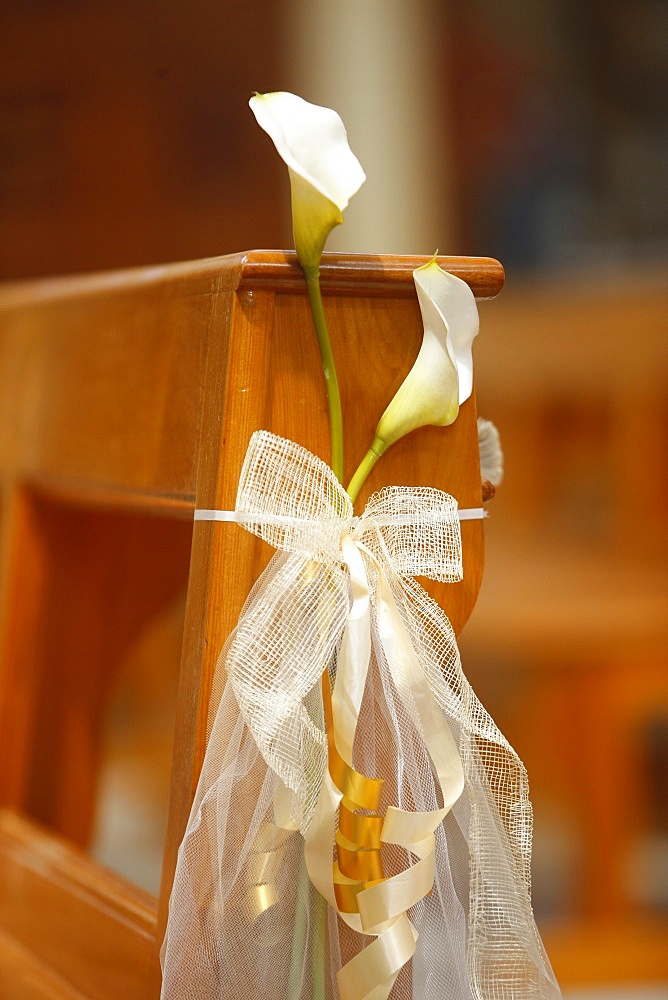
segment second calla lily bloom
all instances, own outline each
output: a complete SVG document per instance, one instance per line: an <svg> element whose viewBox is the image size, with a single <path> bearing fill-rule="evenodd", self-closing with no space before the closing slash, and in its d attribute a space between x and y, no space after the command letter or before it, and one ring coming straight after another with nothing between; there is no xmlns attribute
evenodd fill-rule
<svg viewBox="0 0 668 1000"><path fill-rule="evenodd" d="M472 393L472 342L479 329L479 317L473 293L465 282L440 268L435 258L413 272L424 328L423 340L416 361L379 421L372 444L348 486L348 493L354 501L375 463L391 445L410 432L426 425L447 426L456 419L460 406Z"/></svg>
<svg viewBox="0 0 668 1000"><path fill-rule="evenodd" d="M359 162L350 149L345 128L338 114L333 110L312 104L287 91L252 96L249 104L260 126L268 133L289 170L291 185L294 240L299 260L304 270L317 268L327 238L332 228L343 221L342 212L365 180L365 175Z"/></svg>
<svg viewBox="0 0 668 1000"><path fill-rule="evenodd" d="M379 422L373 447L385 449L411 431L426 425L446 426L456 419L460 405L470 396L472 389L472 342L479 329L478 311L472 291L465 282L440 268L434 259L413 273L424 326L423 342L416 361Z"/></svg>

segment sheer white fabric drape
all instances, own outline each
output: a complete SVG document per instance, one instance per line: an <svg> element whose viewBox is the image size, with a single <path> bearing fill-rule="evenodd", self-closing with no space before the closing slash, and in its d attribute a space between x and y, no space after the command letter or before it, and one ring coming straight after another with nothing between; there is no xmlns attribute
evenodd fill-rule
<svg viewBox="0 0 668 1000"><path fill-rule="evenodd" d="M439 714L459 749L465 789L435 832L435 876L433 890L407 914L418 936L414 957L401 970L390 993L391 1000L547 1000L560 994L535 926L530 901L531 810L524 767L476 697L463 673L454 634L446 616L412 577L419 574L454 581L460 571L459 529L454 501L437 491L389 489L373 498L362 518L354 519L350 502L326 465L299 446L261 431L251 440L239 487L236 515L242 524L280 549L253 590L218 662L205 761L178 860L163 956L163 1000L236 1000L241 996L291 1000L340 997L336 972L371 940L349 928L313 888L304 864L304 847L327 763L327 740L320 683L322 670L333 671L351 607L350 578L340 550L342 533L356 540L366 564L370 593L370 660L352 752L356 770L385 778L383 803L409 810L436 811L443 804L430 753L406 692L399 690L387 635L379 633L378 574L382 572ZM383 851L388 873L409 868L417 858L390 844Z"/></svg>

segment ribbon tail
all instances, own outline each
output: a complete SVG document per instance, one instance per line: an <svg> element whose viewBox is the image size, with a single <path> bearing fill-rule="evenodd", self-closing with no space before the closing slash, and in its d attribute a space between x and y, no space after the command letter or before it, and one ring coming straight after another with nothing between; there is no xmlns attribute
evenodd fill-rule
<svg viewBox="0 0 668 1000"><path fill-rule="evenodd" d="M447 812L459 798L464 788L464 772L458 747L443 717L443 713L431 690L409 632L398 609L389 583L385 574L381 569L378 578L377 615L379 636L386 660L399 695L417 730L421 735L431 757L443 797L443 808Z"/></svg>
<svg viewBox="0 0 668 1000"><path fill-rule="evenodd" d="M553 1000L561 996L539 935L532 912L530 886L530 860L532 833L532 813L526 771L519 757L478 700L461 667L454 632L442 608L413 579L403 580L393 595L415 646L422 650L421 660L432 695L441 709L461 729L460 750L466 789L466 801L456 804L456 820L469 849L469 921L467 937L467 961L472 993L477 997L484 995L484 984L494 978L504 997L537 1000ZM514 970L505 977L498 972L501 966Z"/></svg>
<svg viewBox="0 0 668 1000"><path fill-rule="evenodd" d="M337 974L337 981L342 1000L386 1000L402 967L407 963L415 952L417 933L406 916L402 915L394 922L392 926L345 965Z"/></svg>
<svg viewBox="0 0 668 1000"><path fill-rule="evenodd" d="M376 817L358 814L356 810L377 810L380 799L372 797L379 782L359 774L352 767L352 748L369 663L371 622L366 572L360 551L355 546L343 550L350 570L353 600L343 636L331 709L328 709L329 679L323 677L323 699L329 734L329 769L323 781L314 817L305 839L306 866L314 885L352 929L377 938L339 970L338 979L342 1000L386 1000L400 971L414 953L418 936L406 912L432 890L435 860L435 830L460 795L465 784L458 749L426 679L408 631L399 612L383 569L367 551L377 569L376 612L379 639L398 695L430 753L441 792L442 807L428 812L412 812L389 806L378 836L370 827ZM419 860L391 878L384 877L380 855L381 842L398 844ZM332 843L336 838L338 859L332 871ZM337 809L339 813L339 829L335 837ZM375 857L379 867L372 871Z"/></svg>

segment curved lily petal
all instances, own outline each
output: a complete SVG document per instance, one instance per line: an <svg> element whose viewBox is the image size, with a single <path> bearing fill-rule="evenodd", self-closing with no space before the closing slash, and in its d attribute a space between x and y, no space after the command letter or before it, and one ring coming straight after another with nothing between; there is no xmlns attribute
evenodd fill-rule
<svg viewBox="0 0 668 1000"><path fill-rule="evenodd" d="M345 128L338 114L332 110L308 103L296 95L284 91L251 97L249 104L259 124L271 137L280 155L288 167L291 184L294 240L299 259L303 267L317 267L327 237L332 228L343 221L342 212L366 178L359 162L350 149Z"/></svg>
<svg viewBox="0 0 668 1000"><path fill-rule="evenodd" d="M437 313L432 320L434 334L444 346L457 368L459 386L458 401L460 405L471 395L473 383L472 342L479 331L479 317L474 295L467 283L439 267L434 259L417 270L413 274L426 328L427 322L425 307L428 303Z"/></svg>
<svg viewBox="0 0 668 1000"><path fill-rule="evenodd" d="M470 396L472 389L472 342L479 329L478 313L472 291L465 282L440 268L435 259L413 272L424 326L424 337L417 359L378 424L374 449L385 449L411 431L425 425L446 426L456 419L460 405Z"/></svg>

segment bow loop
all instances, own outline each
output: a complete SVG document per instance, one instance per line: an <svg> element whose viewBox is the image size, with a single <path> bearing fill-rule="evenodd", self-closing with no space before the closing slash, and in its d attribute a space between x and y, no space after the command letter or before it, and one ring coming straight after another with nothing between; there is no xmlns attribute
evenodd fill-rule
<svg viewBox="0 0 668 1000"><path fill-rule="evenodd" d="M342 536L349 534L357 542L363 543L375 558L400 577L424 576L442 582L456 582L462 579L461 535L456 501L448 494L429 487L388 487L372 495L361 518L354 518L352 502L328 466L303 447L265 431L256 431L251 438L241 473L235 509L238 521L250 532L262 538L275 548L308 553L316 561L319 552L328 554L325 562L341 560Z"/></svg>
<svg viewBox="0 0 668 1000"><path fill-rule="evenodd" d="M352 519L352 502L330 468L318 458L301 446L266 431L257 431L251 437L242 469L235 507L239 520L248 531L262 538L275 548L290 551L305 551L314 555L321 549L338 558L342 523Z"/></svg>
<svg viewBox="0 0 668 1000"><path fill-rule="evenodd" d="M353 529L353 536L368 547L377 559L390 565L398 576L423 576L441 582L457 582L463 578L461 536L456 500L448 494L433 488L421 487L394 487L383 489L370 497L363 515Z"/></svg>

